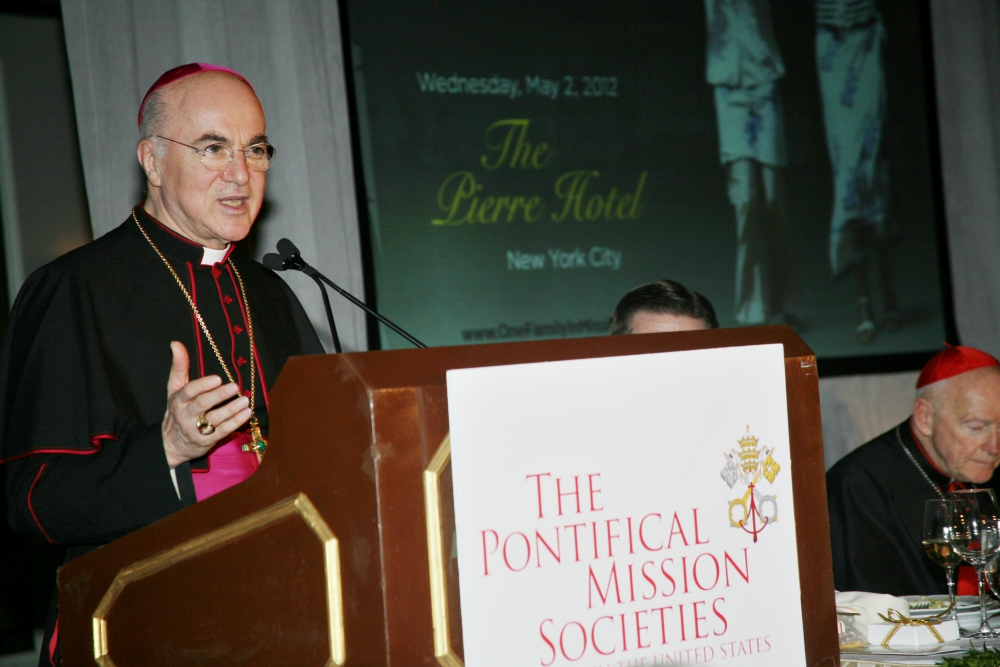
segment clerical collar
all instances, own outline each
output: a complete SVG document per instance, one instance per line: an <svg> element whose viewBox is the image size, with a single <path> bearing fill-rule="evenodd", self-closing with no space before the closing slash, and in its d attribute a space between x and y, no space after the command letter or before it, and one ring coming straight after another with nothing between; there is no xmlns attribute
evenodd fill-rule
<svg viewBox="0 0 1000 667"><path fill-rule="evenodd" d="M223 249L215 249L207 247L203 247L203 254L201 262L201 265L206 266L211 266L215 264L224 262L228 255L231 244L227 244Z"/></svg>
<svg viewBox="0 0 1000 667"><path fill-rule="evenodd" d="M141 205L136 207L136 211L143 228L150 236L160 250L172 260L189 263L196 267L201 266L209 266L226 261L236 245L231 243L225 249L219 250L207 248L177 233L152 216Z"/></svg>

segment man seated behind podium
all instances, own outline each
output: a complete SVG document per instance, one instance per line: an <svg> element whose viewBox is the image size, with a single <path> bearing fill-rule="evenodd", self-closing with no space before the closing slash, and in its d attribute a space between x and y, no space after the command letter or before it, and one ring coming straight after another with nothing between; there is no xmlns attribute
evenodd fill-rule
<svg viewBox="0 0 1000 667"><path fill-rule="evenodd" d="M147 177L148 196L115 230L39 269L25 282L14 304L0 357L0 459L6 462L9 520L15 530L68 546L70 559L219 492L251 476L266 449L268 391L289 356L323 352L300 303L277 275L233 248L246 237L260 210L274 149L267 142L264 111L249 82L233 71L197 62L167 71L151 88L140 109L137 155Z"/></svg>
<svg viewBox="0 0 1000 667"><path fill-rule="evenodd" d="M633 288L617 303L610 320L610 334L615 335L713 329L719 326L713 306L708 299L696 292L691 292L680 283L670 280L660 280Z"/></svg>
<svg viewBox="0 0 1000 667"><path fill-rule="evenodd" d="M945 498L952 489L980 487L1000 489L1000 474L993 474L1000 461L1000 362L988 354L974 348L957 346L945 349L927 363L919 376L912 417L847 455L826 473L835 587L840 591L859 590L896 595L946 593L944 569L926 557L921 542L925 500Z"/></svg>

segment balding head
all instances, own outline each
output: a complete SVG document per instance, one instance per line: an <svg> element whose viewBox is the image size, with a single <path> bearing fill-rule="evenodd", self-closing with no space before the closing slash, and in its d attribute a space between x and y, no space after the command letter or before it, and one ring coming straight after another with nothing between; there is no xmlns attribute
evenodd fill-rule
<svg viewBox="0 0 1000 667"><path fill-rule="evenodd" d="M241 76L223 71L208 71L193 74L160 87L155 88L148 93L142 104L141 121L139 125L139 133L140 139L146 139L155 134L164 134L170 103L175 101L177 96L190 86L199 77L208 77L199 83L212 83L214 76L216 82L225 80L218 77L226 77L243 85L257 98L252 88Z"/></svg>
<svg viewBox="0 0 1000 667"><path fill-rule="evenodd" d="M264 172L249 170L244 152L247 148L267 140L263 108L251 87L239 77L225 72L209 71L186 76L153 91L147 98L141 125L143 136L137 148L138 158L147 176L148 196L144 206L151 215L178 233L204 246L221 248L247 235L261 207L266 179ZM206 165L198 151L223 152L232 151L233 159L223 170L216 171Z"/></svg>
<svg viewBox="0 0 1000 667"><path fill-rule="evenodd" d="M936 465L949 475L967 482L984 483L992 477L994 469L1000 464L1000 367L982 367L925 386L918 390L912 421L914 433Z"/></svg>

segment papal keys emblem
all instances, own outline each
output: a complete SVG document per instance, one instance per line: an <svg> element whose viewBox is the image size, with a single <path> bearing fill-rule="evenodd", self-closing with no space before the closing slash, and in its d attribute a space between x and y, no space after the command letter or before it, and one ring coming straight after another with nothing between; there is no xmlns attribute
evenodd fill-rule
<svg viewBox="0 0 1000 667"><path fill-rule="evenodd" d="M734 499L729 503L728 515L732 527L741 529L750 534L756 543L759 534L768 526L778 520L778 508L776 496L762 493L759 486L762 476L771 485L780 471L780 467L773 457L774 449L759 445L759 439L751 434L748 425L746 435L738 440L739 450L733 449L724 455L726 463L720 474L731 490L739 483L748 487L742 497Z"/></svg>

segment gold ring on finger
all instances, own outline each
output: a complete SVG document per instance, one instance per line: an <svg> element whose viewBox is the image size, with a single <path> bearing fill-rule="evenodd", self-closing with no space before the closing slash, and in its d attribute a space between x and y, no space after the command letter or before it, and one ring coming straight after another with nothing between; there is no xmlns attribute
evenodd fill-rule
<svg viewBox="0 0 1000 667"><path fill-rule="evenodd" d="M196 425L199 431L203 435L211 435L215 430L215 426L208 421L205 413L201 413L197 419Z"/></svg>

